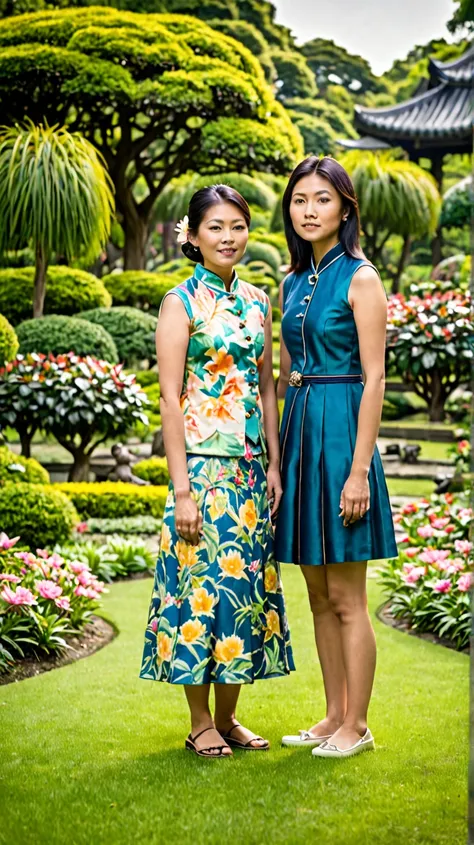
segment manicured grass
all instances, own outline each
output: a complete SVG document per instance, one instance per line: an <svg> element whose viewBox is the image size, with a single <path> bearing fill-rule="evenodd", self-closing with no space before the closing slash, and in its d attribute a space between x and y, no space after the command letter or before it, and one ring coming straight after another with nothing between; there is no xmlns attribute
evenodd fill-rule
<svg viewBox="0 0 474 845"><path fill-rule="evenodd" d="M416 498L423 497L430 497L435 491L435 486L433 481L428 479L414 479L392 478L386 478L388 488L390 496L404 496Z"/></svg>
<svg viewBox="0 0 474 845"><path fill-rule="evenodd" d="M241 721L271 739L270 753L236 753L232 760L204 761L184 751L184 738L188 729L183 690L137 679L144 627L151 587L151 580L114 584L106 601L106 611L121 629L116 641L93 656L64 668L2 689L2 820L0 842L22 845L113 845L183 843L204 844L317 843L324 845L455 845L466 840L468 697L468 657L393 630L375 621L380 656L369 722L379 750L346 761L314 759L308 750L280 749L280 735L310 726L324 711L321 679L315 656L310 616L300 571L287 565L284 574L298 672L287 678L258 683L242 692ZM369 582L372 612L382 599L373 577Z"/></svg>

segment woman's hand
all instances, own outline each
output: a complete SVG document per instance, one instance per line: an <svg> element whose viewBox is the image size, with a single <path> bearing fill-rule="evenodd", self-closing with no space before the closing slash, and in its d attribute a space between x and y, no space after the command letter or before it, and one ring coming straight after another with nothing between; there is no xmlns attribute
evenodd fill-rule
<svg viewBox="0 0 474 845"><path fill-rule="evenodd" d="M271 517L273 518L277 513L283 492L279 468L275 467L269 466L267 473L267 490L269 503L271 504Z"/></svg>
<svg viewBox="0 0 474 845"><path fill-rule="evenodd" d="M340 503L341 511L339 516L343 516L343 525L346 527L360 519L366 514L370 507L370 490L367 474L357 475L351 473L345 484L341 494Z"/></svg>
<svg viewBox="0 0 474 845"><path fill-rule="evenodd" d="M190 492L176 494L175 519L176 530L181 537L193 545L198 545L200 541L203 521L201 513L195 501L192 497Z"/></svg>

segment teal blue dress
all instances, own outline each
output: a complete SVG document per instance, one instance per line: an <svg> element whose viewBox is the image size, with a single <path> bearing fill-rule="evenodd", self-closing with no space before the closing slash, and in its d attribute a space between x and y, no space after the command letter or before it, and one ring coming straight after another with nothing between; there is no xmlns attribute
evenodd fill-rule
<svg viewBox="0 0 474 845"><path fill-rule="evenodd" d="M284 280L282 334L291 359L290 385L287 390L281 429L281 463L283 494L276 525L275 556L279 562L313 565L396 557L398 553L389 498L380 454L375 447L369 473L370 508L364 517L344 528L339 505L341 492L350 473L356 440L359 408L364 389L357 331L353 314L348 299L349 286L355 272L369 261L350 257L339 242L323 257L316 270L314 263L304 271L292 273Z"/></svg>

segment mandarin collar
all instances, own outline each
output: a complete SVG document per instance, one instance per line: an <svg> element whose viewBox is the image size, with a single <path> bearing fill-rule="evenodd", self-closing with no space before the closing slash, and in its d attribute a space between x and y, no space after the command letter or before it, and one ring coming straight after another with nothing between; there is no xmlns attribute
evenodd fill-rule
<svg viewBox="0 0 474 845"><path fill-rule="evenodd" d="M314 255L311 256L311 269L314 274L321 272L332 261L336 258L339 258L345 252L344 248L340 242L338 242L331 248L327 251L319 262L317 268L316 267L314 259Z"/></svg>
<svg viewBox="0 0 474 845"><path fill-rule="evenodd" d="M223 279L216 274L205 268L202 264L198 263L194 272L194 276L198 281L203 283L211 289L226 293L234 293L237 291L239 284L239 280L235 269L229 291L226 287Z"/></svg>

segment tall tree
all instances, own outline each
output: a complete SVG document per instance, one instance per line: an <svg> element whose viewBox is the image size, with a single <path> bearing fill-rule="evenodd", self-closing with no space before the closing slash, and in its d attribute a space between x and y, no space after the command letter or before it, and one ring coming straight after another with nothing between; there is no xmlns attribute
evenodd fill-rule
<svg viewBox="0 0 474 845"><path fill-rule="evenodd" d="M142 269L150 217L156 200L171 179L191 169L203 173L264 170L285 173L303 151L300 135L266 83L261 65L244 46L195 19L183 16L134 14L103 7L39 13L0 20L0 102L3 120L11 122L25 114L35 121L53 117L89 138L102 153L115 186L117 206L125 234L124 260L126 269Z"/></svg>
<svg viewBox="0 0 474 845"><path fill-rule="evenodd" d="M450 32L456 32L461 29L466 29L471 33L474 29L474 0L455 0L457 8L453 16L447 25Z"/></svg>
<svg viewBox="0 0 474 845"><path fill-rule="evenodd" d="M323 96L327 87L336 76L344 87L354 93L361 94L368 90L377 91L385 90L383 83L373 73L368 62L360 56L351 54L331 40L320 38L316 38L307 42L302 46L301 51L306 58L309 66L315 75L317 84Z"/></svg>
<svg viewBox="0 0 474 845"><path fill-rule="evenodd" d="M32 245L35 256L34 301L33 317L42 317L46 287L46 272L52 252L59 253L70 260L83 255L86 260L94 261L105 244L109 235L114 206L110 180L97 151L90 142L76 133L71 134L64 128L30 124L5 128L0 133L0 254Z"/></svg>

